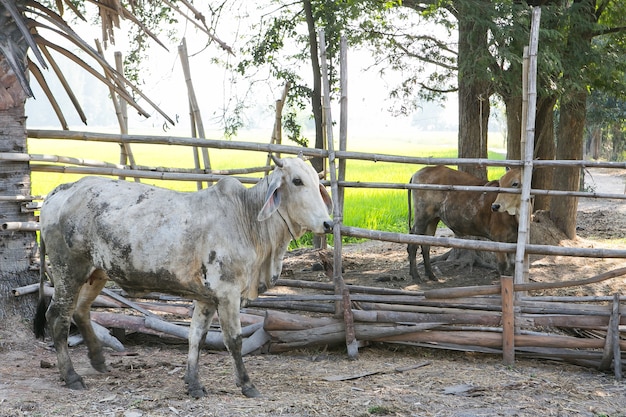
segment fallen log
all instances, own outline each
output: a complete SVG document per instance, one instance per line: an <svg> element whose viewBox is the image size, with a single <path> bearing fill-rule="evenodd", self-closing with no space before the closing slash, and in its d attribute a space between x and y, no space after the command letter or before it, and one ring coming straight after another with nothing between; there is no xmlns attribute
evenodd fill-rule
<svg viewBox="0 0 626 417"><path fill-rule="evenodd" d="M92 326L97 337L103 345L111 348L119 352L125 351L125 347L123 345L118 339L111 335L108 329L101 325L96 322L92 321ZM75 346L85 341L80 333L79 334L73 335L68 338L68 346Z"/></svg>
<svg viewBox="0 0 626 417"><path fill-rule="evenodd" d="M254 333L247 338L243 340L242 345L242 355L247 355L260 350L268 343L271 339L270 335L265 331L262 325L258 325L258 327Z"/></svg>
<svg viewBox="0 0 626 417"><path fill-rule="evenodd" d="M116 328L123 329L130 332L140 333L163 337L171 336L170 334L152 329L145 326L145 321L143 316L135 316L117 313L107 312L100 312L94 311L90 313L93 321L107 328Z"/></svg>
<svg viewBox="0 0 626 417"><path fill-rule="evenodd" d="M319 327L300 330L272 330L268 332L272 338L273 342L287 343L295 347L310 346L314 345L344 343L345 341L345 324L339 320L334 323ZM363 340L377 340L383 338L421 331L433 328L442 324L440 323L422 323L413 325L369 324L355 323L355 334L358 339Z"/></svg>
<svg viewBox="0 0 626 417"><path fill-rule="evenodd" d="M408 295L423 296L423 291L415 291L403 290L380 287L361 286L350 284L346 284L351 294L361 293L370 294ZM290 279L279 279L274 286L280 286L300 288L314 289L331 292L335 292L334 284L322 282Z"/></svg>
<svg viewBox="0 0 626 417"><path fill-rule="evenodd" d="M20 296L33 293L38 291L39 289L39 283L34 283L36 284L32 284L15 288L12 289L12 293L15 297Z"/></svg>
<svg viewBox="0 0 626 417"><path fill-rule="evenodd" d="M568 328L576 328L589 329L606 328L609 321L609 316L589 316L575 315L553 314L522 314L517 317L517 324L527 327L537 327Z"/></svg>
<svg viewBox="0 0 626 417"><path fill-rule="evenodd" d="M247 306L261 308L268 308L292 310L313 312L320 313L334 313L334 305L329 304L289 301L282 301L265 298L256 298L258 299L248 301Z"/></svg>
<svg viewBox="0 0 626 417"><path fill-rule="evenodd" d="M433 330L431 331L419 332L386 337L374 341L387 342L402 341L436 343L453 343L459 345L470 345L483 346L493 348L498 348L502 346L502 335L497 333L463 331L459 332L437 331ZM583 349L602 349L605 342L601 339L586 339L567 336L549 335L514 335L514 342L516 347L545 347L560 348ZM626 341L621 341L620 345L622 349L626 346Z"/></svg>
<svg viewBox="0 0 626 417"><path fill-rule="evenodd" d="M487 312L457 313L458 312L448 313L430 313L408 312L381 310L357 310L353 309L353 315L356 320L362 322L395 323L404 324L413 323L438 322L446 324L468 324L488 326L496 326L500 324L501 319L500 314L491 314Z"/></svg>
<svg viewBox="0 0 626 417"><path fill-rule="evenodd" d="M365 310L372 310L377 311L381 310L386 311L412 312L419 313L429 313L436 314L440 313L463 314L475 314L473 313L500 315L500 307L491 309L492 308L486 308L482 310L478 309L470 309L451 307L443 308L445 307L437 307L420 305L394 304L379 303L359 302L358 306Z"/></svg>
<svg viewBox="0 0 626 417"><path fill-rule="evenodd" d="M320 327L336 323L337 319L330 317L314 317L296 314L273 310L267 310L266 313L263 326L266 331L279 330L302 330Z"/></svg>

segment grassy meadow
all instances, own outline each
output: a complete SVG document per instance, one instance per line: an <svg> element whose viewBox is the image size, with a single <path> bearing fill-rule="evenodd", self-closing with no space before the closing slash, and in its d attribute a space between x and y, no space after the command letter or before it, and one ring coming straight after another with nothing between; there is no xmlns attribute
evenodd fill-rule
<svg viewBox="0 0 626 417"><path fill-rule="evenodd" d="M407 214L407 190L349 188L345 190L344 225L395 232L404 232L408 231ZM425 132L417 139L408 137L351 139L347 150L394 155L449 158L457 157L456 133L452 132ZM28 139L29 153L67 156L115 163L119 163L120 148L119 144L61 140ZM346 181L398 183L407 183L414 172L423 166L419 165L349 160L346 169ZM132 144L131 147L137 164L145 166L189 168L193 167L192 147ZM261 152L209 149L212 169L244 168L265 165L266 154ZM45 195L60 183L74 181L83 175L43 172L32 172L32 191L34 195ZM142 182L183 191L194 191L197 183L189 181L167 181L142 179ZM493 167L489 172L490 179L500 177L504 172L504 168ZM503 159L502 152L490 152L489 159ZM306 235L299 244L306 245L311 241ZM247 138L236 140L253 140Z"/></svg>

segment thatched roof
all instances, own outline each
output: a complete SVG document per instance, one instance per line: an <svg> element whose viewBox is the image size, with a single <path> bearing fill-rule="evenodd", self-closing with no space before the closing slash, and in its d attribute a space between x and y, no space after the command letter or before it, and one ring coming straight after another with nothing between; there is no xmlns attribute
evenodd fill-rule
<svg viewBox="0 0 626 417"><path fill-rule="evenodd" d="M191 22L212 41L216 42L220 48L232 54L231 48L216 37L206 23L205 17L188 0L180 0L175 4L167 0L130 1L131 10L126 9L119 0L85 0L79 8L69 0L56 0L55 11L37 2L25 0L0 0L0 51L15 74L26 95L32 97L32 92L25 72L29 71L41 86L57 115L64 129L68 128L62 111L48 85L46 78L52 74L41 70L51 67L53 73L59 80L84 123L86 119L79 102L56 62L54 56L59 54L69 59L81 67L98 80L108 86L110 90L136 109L141 114L149 118L149 113L136 102L134 97L141 97L170 123L174 124L171 118L152 102L129 80L104 59L100 42L106 47L110 44L115 44L116 29L119 33L121 20L126 20L137 26L143 34L165 49L165 45L142 20L141 14L148 5L165 6L171 14L176 14ZM88 44L72 27L64 17L71 13L72 21L78 19L87 21L83 11L87 11L91 7L91 13L97 14L101 27L101 37L95 48ZM102 69L97 69L74 53L73 50L80 50ZM60 35L65 45L51 42L48 33ZM26 55L29 48L36 58L36 62L30 60Z"/></svg>

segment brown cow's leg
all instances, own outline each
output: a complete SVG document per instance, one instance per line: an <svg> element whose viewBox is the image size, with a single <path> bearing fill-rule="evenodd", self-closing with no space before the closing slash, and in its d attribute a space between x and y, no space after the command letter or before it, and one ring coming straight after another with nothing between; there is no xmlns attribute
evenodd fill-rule
<svg viewBox="0 0 626 417"><path fill-rule="evenodd" d="M501 252L496 252L497 268L498 272L502 275L512 275L514 272L514 254L512 254Z"/></svg>
<svg viewBox="0 0 626 417"><path fill-rule="evenodd" d="M79 294L77 305L74 311L73 318L88 348L88 354L92 367L100 372L108 372L102 350L101 343L95 334L91 323L90 314L90 309L91 305L106 283L108 278L103 270L97 270L92 273L87 282L83 285Z"/></svg>
<svg viewBox="0 0 626 417"><path fill-rule="evenodd" d="M232 357L235 369L237 386L241 387L243 394L248 398L261 396L260 392L256 389L250 380L242 358L242 347L241 324L239 314L239 296L236 297L228 297L228 299L221 299L218 307L218 311L224 342Z"/></svg>
<svg viewBox="0 0 626 417"><path fill-rule="evenodd" d="M208 304L202 302L196 301L195 305L189 333L189 348L187 365L187 369L185 375L184 380L188 385L188 394L195 398L200 398L206 396L206 391L199 380L199 356L200 348L204 342L216 309L214 305Z"/></svg>
<svg viewBox="0 0 626 417"><path fill-rule="evenodd" d="M422 254L424 263L425 273L429 279L433 281L438 281L432 270L430 259L430 245L422 245ZM423 235L435 236L437 226L439 222L439 218L432 220L426 225Z"/></svg>
<svg viewBox="0 0 626 417"><path fill-rule="evenodd" d="M410 276L412 277L413 281L417 283L422 282L417 269L416 258L418 244L408 244L407 249L409 261L409 266ZM409 231L410 234L418 234L415 225Z"/></svg>

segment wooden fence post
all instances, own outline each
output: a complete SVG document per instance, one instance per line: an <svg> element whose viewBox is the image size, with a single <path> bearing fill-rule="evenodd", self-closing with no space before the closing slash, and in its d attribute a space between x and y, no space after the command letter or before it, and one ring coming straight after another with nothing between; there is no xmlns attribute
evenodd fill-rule
<svg viewBox="0 0 626 417"><path fill-rule="evenodd" d="M514 296L513 277L509 276L501 276L501 291L502 313L501 322L502 320L502 340L503 362L507 365L513 365L515 360L515 345L514 341L515 331L514 306Z"/></svg>

